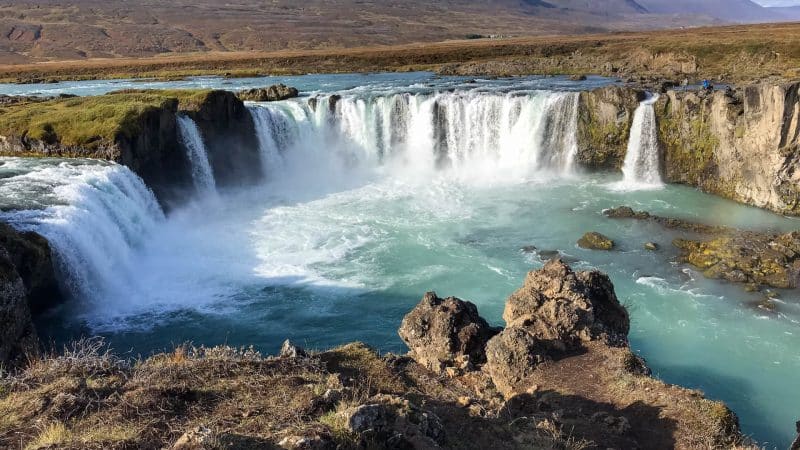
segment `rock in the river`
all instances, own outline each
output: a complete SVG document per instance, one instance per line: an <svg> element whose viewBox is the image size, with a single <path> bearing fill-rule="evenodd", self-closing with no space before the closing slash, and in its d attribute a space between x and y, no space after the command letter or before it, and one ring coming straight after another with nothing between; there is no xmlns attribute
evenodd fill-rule
<svg viewBox="0 0 800 450"><path fill-rule="evenodd" d="M720 226L708 225L681 219L653 215L645 211L636 211L629 207L625 206L621 206L616 208L610 208L603 211L603 214L612 219L627 219L646 220L651 221L667 228L699 233L725 233L734 230L728 227Z"/></svg>
<svg viewBox="0 0 800 450"><path fill-rule="evenodd" d="M409 347L411 356L420 363L432 370L440 372L449 366L462 366L480 364L484 362L484 348L487 341L497 333L478 313L476 306L472 303L452 297L444 299L440 298L430 291L411 312L405 316L398 332L400 336Z"/></svg>
<svg viewBox="0 0 800 450"><path fill-rule="evenodd" d="M283 100L296 97L300 94L296 88L287 86L283 84L278 84L265 88L257 88L245 90L238 93L237 95L241 100L246 101L266 102Z"/></svg>
<svg viewBox="0 0 800 450"><path fill-rule="evenodd" d="M580 247L585 249L600 250L612 250L615 245L614 241L600 233L596 232L587 232L577 242Z"/></svg>
<svg viewBox="0 0 800 450"><path fill-rule="evenodd" d="M644 244L644 248L649 251L655 251L659 250L659 246L657 243L653 242L647 242Z"/></svg>
<svg viewBox="0 0 800 450"><path fill-rule="evenodd" d="M710 278L724 279L739 283L764 285L779 288L796 288L800 280L800 231L779 235L775 235L744 231L727 235L706 241L675 239L672 244L684 251L684 257L687 262L703 271L704 275Z"/></svg>
<svg viewBox="0 0 800 450"><path fill-rule="evenodd" d="M797 438L795 439L791 445L789 450L800 450L800 421L796 422L796 431L798 434Z"/></svg>

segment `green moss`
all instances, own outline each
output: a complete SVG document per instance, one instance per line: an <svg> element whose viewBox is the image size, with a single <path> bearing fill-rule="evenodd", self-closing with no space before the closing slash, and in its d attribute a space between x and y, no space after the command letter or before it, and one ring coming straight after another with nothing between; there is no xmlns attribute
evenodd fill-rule
<svg viewBox="0 0 800 450"><path fill-rule="evenodd" d="M64 146L77 146L90 149L113 144L120 137L131 137L140 131L141 115L157 110L178 108L188 110L195 110L201 105L212 91L208 90L129 90L110 93L105 95L51 100L43 102L32 102L13 105L0 109L0 135L11 136L25 136L51 145L59 143Z"/></svg>
<svg viewBox="0 0 800 450"><path fill-rule="evenodd" d="M657 109L658 119L659 135L666 152L666 170L669 180L682 182L700 186L707 189L707 182L717 183L718 179L707 176L713 168L714 154L719 144L719 140L711 131L709 118L701 104L697 113L688 113L682 109L677 111L669 102L662 108Z"/></svg>
<svg viewBox="0 0 800 450"><path fill-rule="evenodd" d="M587 97L584 101L588 104L580 110L579 149L578 159L583 166L593 169L621 170L625 156L631 124L631 116L629 112L627 120L610 120L600 117L597 101Z"/></svg>

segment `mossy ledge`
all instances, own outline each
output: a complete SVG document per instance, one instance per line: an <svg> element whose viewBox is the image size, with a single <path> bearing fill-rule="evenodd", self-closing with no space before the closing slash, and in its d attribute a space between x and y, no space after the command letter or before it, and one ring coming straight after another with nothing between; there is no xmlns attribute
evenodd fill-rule
<svg viewBox="0 0 800 450"><path fill-rule="evenodd" d="M627 145L635 111L640 101L644 99L645 92L638 89L621 86L610 86L580 93L579 112L577 136L578 146L578 152L576 158L579 165L591 171L620 171L624 161L627 149Z"/></svg>
<svg viewBox="0 0 800 450"><path fill-rule="evenodd" d="M185 152L179 142L176 119L178 114L187 114L195 120L203 135L218 182L223 185L232 180L250 180L258 177L257 145L253 122L244 105L233 93L220 90L124 90L97 96L58 98L45 101L28 100L0 107L0 156L43 156L96 158L110 160L127 166L139 175L155 192L162 204L169 206L186 199L191 188L191 171ZM243 153L242 158L231 158L231 148Z"/></svg>

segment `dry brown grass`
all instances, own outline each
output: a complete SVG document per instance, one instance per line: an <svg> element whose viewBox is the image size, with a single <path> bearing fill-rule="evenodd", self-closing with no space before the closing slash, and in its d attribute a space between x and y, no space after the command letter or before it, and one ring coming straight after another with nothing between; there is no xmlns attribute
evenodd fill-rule
<svg viewBox="0 0 800 450"><path fill-rule="evenodd" d="M117 448L160 448L171 445L185 431L202 425L213 430L222 448L269 448L286 437L320 433L332 435L339 448L357 448L362 438L348 431L344 412L364 403L388 401L400 406L407 400L438 415L446 431L445 448L545 448L577 450L592 446L592 442L625 443L617 439L574 426L576 420L585 422L604 401L622 408L633 402L642 402L676 423L674 433L682 449L723 444L709 439L719 434L715 426L727 419L727 409L696 394L646 377L629 374L623 370L624 354L618 360L590 371L575 369L598 361L572 358L559 362L572 378L561 375L555 366L543 369L542 393L532 397L538 401L559 401L563 408L575 408L576 419L564 419L551 410L518 410L504 405L479 371L456 379L433 374L406 357L381 356L364 344L354 343L303 358L266 358L251 348L177 346L175 350L130 363L114 356L98 339L80 341L59 355L51 354L31 362L27 369L0 379L0 448L67 448L94 449ZM335 403L325 400L325 392L332 389L339 393ZM658 427L658 423L643 425L630 418L633 426ZM698 437L702 427L708 439Z"/></svg>
<svg viewBox="0 0 800 450"><path fill-rule="evenodd" d="M137 77L171 78L203 74L250 76L257 74L296 74L309 73L423 70L437 70L449 65L457 65L448 69L463 73L480 73L504 75L572 73L611 73L609 65L621 73L654 76L674 76L673 68L686 61L697 61L697 71L688 75L695 78L711 77L735 82L750 81L767 77L797 78L800 65L800 24L768 24L644 32L625 32L593 35L525 37L497 40L470 40L339 49L285 50L270 52L220 52L194 53L146 58L95 59L18 65L0 65L0 80L11 81L47 78L55 80L66 79Z"/></svg>

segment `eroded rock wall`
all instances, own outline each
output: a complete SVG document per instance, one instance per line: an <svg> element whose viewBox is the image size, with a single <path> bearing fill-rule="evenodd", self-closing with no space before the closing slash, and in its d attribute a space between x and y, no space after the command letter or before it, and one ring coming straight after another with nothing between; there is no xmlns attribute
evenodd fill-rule
<svg viewBox="0 0 800 450"><path fill-rule="evenodd" d="M262 174L258 140L253 119L242 101L234 93L219 90L211 92L197 110L187 112L195 121L202 134L213 171L218 186L231 186L251 184L261 179Z"/></svg>
<svg viewBox="0 0 800 450"><path fill-rule="evenodd" d="M50 248L46 240L34 232L18 232L8 225L0 223L0 366L6 366L37 350L37 341L35 329L31 317L31 311L42 311L58 304L62 301L55 276Z"/></svg>
<svg viewBox="0 0 800 450"><path fill-rule="evenodd" d="M621 170L625 158L630 130L633 120L635 110L646 94L642 91L622 86L609 86L598 89L581 93L579 101L579 117L577 134L578 144L577 162L580 166L589 170Z"/></svg>
<svg viewBox="0 0 800 450"><path fill-rule="evenodd" d="M800 82L777 85L765 84L748 86L738 91L717 91L712 93L693 91L670 91L660 99L656 107L664 164L663 170L666 181L697 186L703 191L785 214L800 215L800 174L797 170L800 159L800 141L799 137L800 103L798 96Z"/></svg>

